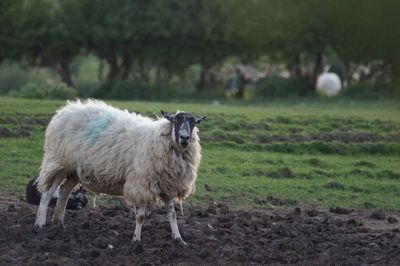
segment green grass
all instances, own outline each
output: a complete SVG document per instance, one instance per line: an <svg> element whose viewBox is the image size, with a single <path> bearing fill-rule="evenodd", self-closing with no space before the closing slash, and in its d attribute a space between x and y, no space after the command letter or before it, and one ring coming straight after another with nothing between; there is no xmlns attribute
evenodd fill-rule
<svg viewBox="0 0 400 266"><path fill-rule="evenodd" d="M216 106L206 103L119 102L109 101L115 106L155 117L161 109L172 111L179 109L199 114L205 114L209 117L200 127L203 150L203 159L200 167L196 193L188 199L191 203L204 205L216 201L229 202L233 208L254 208L270 206L267 198L272 196L283 200L295 201L301 204L311 204L324 207L339 206L361 209L368 208L400 211L400 105L393 101L357 102L337 100L310 100L298 101L289 100L257 103L254 107L245 103L229 102ZM0 190L22 195L26 183L31 177L37 175L41 160L45 126L55 111L65 102L0 98L0 134L2 129L17 135L22 130L29 132L30 136L26 138L0 138Z"/></svg>

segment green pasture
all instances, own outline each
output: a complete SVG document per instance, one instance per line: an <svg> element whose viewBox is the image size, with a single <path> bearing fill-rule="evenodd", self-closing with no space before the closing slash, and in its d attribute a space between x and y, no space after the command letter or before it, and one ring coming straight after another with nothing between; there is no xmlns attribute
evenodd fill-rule
<svg viewBox="0 0 400 266"><path fill-rule="evenodd" d="M258 208L278 206L313 205L324 207L338 206L362 209L382 209L400 212L400 105L394 101L353 102L348 100L310 100L263 101L250 106L245 103L225 102L221 104L199 103L124 102L110 101L112 105L154 117L158 115L161 108L168 111L183 110L208 116L207 120L199 126L203 149L203 157L199 173L196 193L187 201L193 204L207 205L211 202L227 202L234 208ZM63 101L28 100L0 97L0 190L23 196L25 185L30 178L37 175L41 160L45 127L55 110L63 105Z"/></svg>

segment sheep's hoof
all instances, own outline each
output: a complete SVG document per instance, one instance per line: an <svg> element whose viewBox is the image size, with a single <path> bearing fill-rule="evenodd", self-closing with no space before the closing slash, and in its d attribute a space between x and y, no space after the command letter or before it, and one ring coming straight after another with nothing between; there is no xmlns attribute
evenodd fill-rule
<svg viewBox="0 0 400 266"><path fill-rule="evenodd" d="M59 225L57 225L51 224L46 230L48 238L50 239L54 239L63 235L63 232L65 232L64 228Z"/></svg>
<svg viewBox="0 0 400 266"><path fill-rule="evenodd" d="M185 248L189 246L182 238L175 238L173 241L178 244L182 247Z"/></svg>
<svg viewBox="0 0 400 266"><path fill-rule="evenodd" d="M139 254L143 252L144 250L143 244L139 241L134 241L132 240L133 247L133 251L135 254Z"/></svg>
<svg viewBox="0 0 400 266"><path fill-rule="evenodd" d="M35 227L42 228L46 225L46 221L47 220L36 217L34 225Z"/></svg>
<svg viewBox="0 0 400 266"><path fill-rule="evenodd" d="M52 224L50 224L54 227L57 227L61 229L62 229L66 228L64 227L64 223L62 221L58 220L52 220Z"/></svg>
<svg viewBox="0 0 400 266"><path fill-rule="evenodd" d="M51 223L49 227L51 231L60 232L62 232L65 228L63 223Z"/></svg>
<svg viewBox="0 0 400 266"><path fill-rule="evenodd" d="M34 226L38 228L42 228L44 225L44 224L37 222L35 222Z"/></svg>
<svg viewBox="0 0 400 266"><path fill-rule="evenodd" d="M133 243L140 243L141 241L141 239L134 236L131 241Z"/></svg>

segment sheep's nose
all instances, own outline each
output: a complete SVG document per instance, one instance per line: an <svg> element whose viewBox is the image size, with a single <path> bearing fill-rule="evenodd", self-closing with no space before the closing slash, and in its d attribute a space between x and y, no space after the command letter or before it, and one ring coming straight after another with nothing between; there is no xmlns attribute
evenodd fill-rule
<svg viewBox="0 0 400 266"><path fill-rule="evenodd" d="M187 135L180 135L181 140L186 141L188 141L190 137Z"/></svg>

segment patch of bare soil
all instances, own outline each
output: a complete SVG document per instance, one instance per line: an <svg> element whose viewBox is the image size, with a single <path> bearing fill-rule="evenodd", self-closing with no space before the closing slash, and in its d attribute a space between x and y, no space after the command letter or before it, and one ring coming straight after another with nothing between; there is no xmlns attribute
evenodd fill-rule
<svg viewBox="0 0 400 266"><path fill-rule="evenodd" d="M29 128L27 127L20 128L17 130L13 131L1 125L0 126L0 138L22 138L29 137L30 135Z"/></svg>
<svg viewBox="0 0 400 266"><path fill-rule="evenodd" d="M0 265L158 265L162 264L185 265L256 265L275 264L316 265L362 265L367 264L398 265L400 258L400 228L397 214L373 215L356 211L338 209L324 210L306 209L297 207L287 211L258 210L250 211L233 211L225 204L214 205L204 208L186 206L184 217L178 215L179 225L184 239L189 243L189 247L183 248L171 241L171 233L164 209L160 208L154 209L146 218L142 233L142 244L136 246L131 243L134 227L133 217L127 209L119 207L86 208L76 211L67 211L65 222L66 228L62 229L52 226L38 229L33 226L36 208L16 198L0 194Z"/></svg>
<svg viewBox="0 0 400 266"><path fill-rule="evenodd" d="M395 134L387 135L380 135L371 133L363 132L354 133L340 132L328 133L330 132L318 132L320 133L302 134L291 134L286 136L280 135L273 135L269 136L265 135L260 135L256 137L257 142L262 143L285 142L289 141L296 142L319 141L330 142L334 141L338 141L346 143L353 143L376 142L382 141L399 142L400 140L400 136Z"/></svg>
<svg viewBox="0 0 400 266"><path fill-rule="evenodd" d="M48 122L49 122L49 118L40 117L21 115L17 115L15 116L4 116L0 118L0 123L6 124L23 125L34 125L47 126Z"/></svg>

